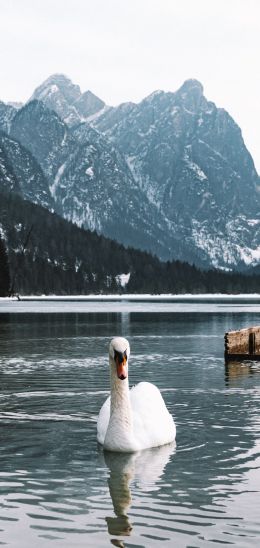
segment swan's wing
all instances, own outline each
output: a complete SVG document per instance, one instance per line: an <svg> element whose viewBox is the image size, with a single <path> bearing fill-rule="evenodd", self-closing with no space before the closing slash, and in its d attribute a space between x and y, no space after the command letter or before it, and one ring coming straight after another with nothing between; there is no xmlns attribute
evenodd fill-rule
<svg viewBox="0 0 260 548"><path fill-rule="evenodd" d="M140 446L143 449L147 447L154 447L172 442L175 438L176 430L174 422L166 407L160 392L157 387L150 383L145 382L141 382L130 390L131 405L133 413L134 427L134 435Z"/></svg>
<svg viewBox="0 0 260 548"><path fill-rule="evenodd" d="M97 422L97 439L99 443L103 445L108 426L110 415L110 396L109 396L104 403L100 410Z"/></svg>

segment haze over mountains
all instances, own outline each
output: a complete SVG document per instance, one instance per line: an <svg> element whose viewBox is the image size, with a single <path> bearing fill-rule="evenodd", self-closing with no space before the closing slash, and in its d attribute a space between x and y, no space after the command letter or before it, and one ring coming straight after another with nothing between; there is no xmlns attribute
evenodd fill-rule
<svg viewBox="0 0 260 548"><path fill-rule="evenodd" d="M2 188L16 191L24 198L42 206L87 229L94 230L121 243L152 252L162 259L181 259L200 266L236 269L257 265L260 261L260 181L251 156L245 146L240 129L227 112L205 98L201 84L195 80L187 80L177 92L156 91L138 104L127 103L111 108L89 91L81 93L80 88L63 75L53 75L36 89L28 103L20 108L0 103L0 175Z"/></svg>

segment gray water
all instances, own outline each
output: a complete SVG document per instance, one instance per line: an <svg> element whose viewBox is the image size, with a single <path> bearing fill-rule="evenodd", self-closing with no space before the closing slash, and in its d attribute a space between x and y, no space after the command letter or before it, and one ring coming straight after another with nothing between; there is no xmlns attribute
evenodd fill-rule
<svg viewBox="0 0 260 548"><path fill-rule="evenodd" d="M0 544L19 548L66 547L94 547L117 546L189 548L228 545L243 547L260 545L260 419L260 363L231 363L227 368L223 358L223 336L225 331L260 323L260 306L256 304L209 303L158 306L142 305L143 312L131 312L131 306L124 306L124 313L112 313L113 305L103 304L104 313L86 313L87 308L70 303L66 305L74 312L52 312L37 313L42 305L30 303L30 313L25 312L24 303L17 303L16 313L0 313ZM131 455L103 454L96 441L96 420L100 407L109 393L109 382L107 350L110 337L122 334L129 339L131 347L130 384L145 380L155 383L160 389L177 426L176 444Z"/></svg>

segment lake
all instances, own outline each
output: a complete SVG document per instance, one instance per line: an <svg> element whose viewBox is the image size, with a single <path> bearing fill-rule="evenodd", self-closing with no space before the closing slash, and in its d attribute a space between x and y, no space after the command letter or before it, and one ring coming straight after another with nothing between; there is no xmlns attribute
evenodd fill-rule
<svg viewBox="0 0 260 548"><path fill-rule="evenodd" d="M230 545L243 548L260 545L260 362L231 363L225 366L223 355L225 331L260 324L260 299L218 299L181 299L165 302L158 300L125 302L0 302L0 437L0 544L20 548L105 547L111 545L122 547L204 547ZM96 443L96 420L100 408L109 393L108 343L115 334L129 338L131 349L129 372L130 386L144 379L155 383L161 391L169 410L174 417L177 429L176 444L129 455L104 454Z"/></svg>

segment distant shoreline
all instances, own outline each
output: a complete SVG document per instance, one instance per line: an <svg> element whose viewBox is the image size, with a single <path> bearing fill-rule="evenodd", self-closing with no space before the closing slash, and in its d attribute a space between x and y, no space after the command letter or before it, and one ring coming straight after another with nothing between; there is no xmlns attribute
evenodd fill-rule
<svg viewBox="0 0 260 548"><path fill-rule="evenodd" d="M260 293L243 293L239 294L223 293L206 293L198 294L188 293L186 294L115 294L71 295L19 295L19 297L0 297L0 302L37 301L114 301L168 301L197 300L208 300L221 299L244 300L249 299L256 300L260 299Z"/></svg>
<svg viewBox="0 0 260 548"><path fill-rule="evenodd" d="M151 313L156 314L168 312L169 313L219 313L228 312L237 313L252 312L260 314L260 294L221 294L164 294L158 295L144 294L104 295L34 296L19 296L19 300L16 298L4 298L0 299L0 314L1 318L5 314L32 314L36 313L41 314L79 314L83 313L88 314L104 313L119 314L121 318L125 318L124 314L135 313Z"/></svg>

